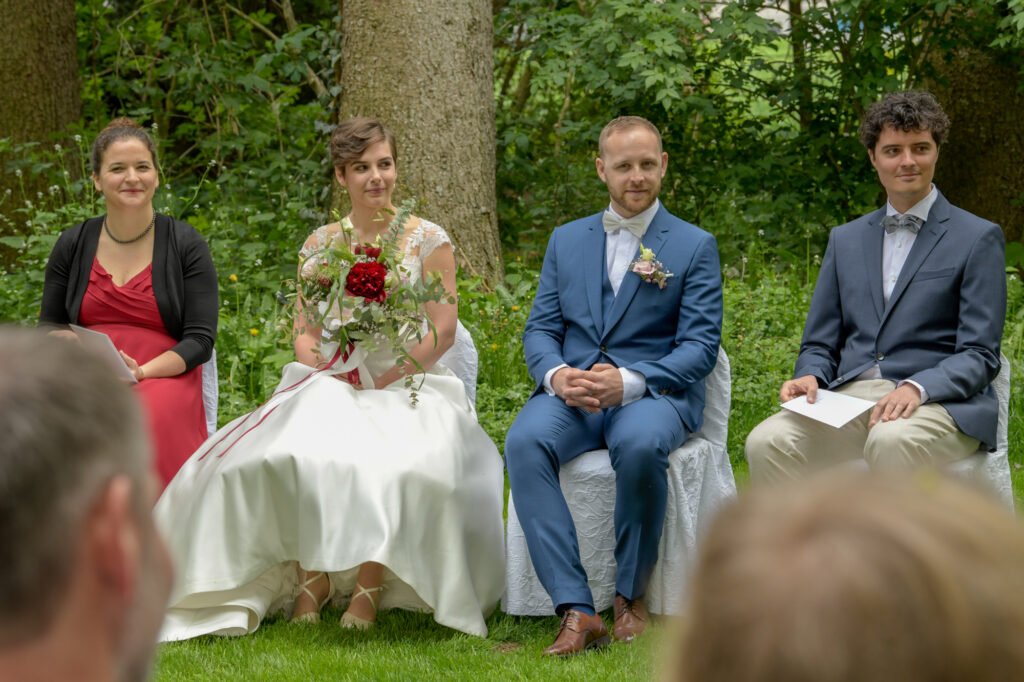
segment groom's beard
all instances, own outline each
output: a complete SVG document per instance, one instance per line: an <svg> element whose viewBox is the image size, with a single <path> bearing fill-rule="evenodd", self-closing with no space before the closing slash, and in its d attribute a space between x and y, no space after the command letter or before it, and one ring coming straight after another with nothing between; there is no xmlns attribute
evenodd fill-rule
<svg viewBox="0 0 1024 682"><path fill-rule="evenodd" d="M622 217L630 217L638 214L649 208L657 198L660 188L660 184L654 187L646 186L639 188L627 188L620 192L612 193L611 197L614 203L626 210L628 214Z"/></svg>

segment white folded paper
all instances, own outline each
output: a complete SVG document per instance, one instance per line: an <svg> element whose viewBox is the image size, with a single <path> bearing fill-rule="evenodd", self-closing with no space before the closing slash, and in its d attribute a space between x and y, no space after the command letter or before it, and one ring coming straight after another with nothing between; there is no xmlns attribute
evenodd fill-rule
<svg viewBox="0 0 1024 682"><path fill-rule="evenodd" d="M73 324L68 325L76 335L83 347L101 357L117 373L118 378L133 384L138 381L120 354L110 337L106 334Z"/></svg>
<svg viewBox="0 0 1024 682"><path fill-rule="evenodd" d="M784 408L836 428L841 427L873 406L876 402L822 389L818 389L814 403L808 403L805 394L782 404Z"/></svg>

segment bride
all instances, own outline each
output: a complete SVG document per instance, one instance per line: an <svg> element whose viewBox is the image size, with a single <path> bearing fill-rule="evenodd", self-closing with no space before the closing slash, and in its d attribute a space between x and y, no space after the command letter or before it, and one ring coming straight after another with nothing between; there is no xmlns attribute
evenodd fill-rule
<svg viewBox="0 0 1024 682"><path fill-rule="evenodd" d="M479 426L462 382L438 362L457 334L457 304L429 302L423 308L435 331L407 350L419 366L382 352L371 353L358 368L368 388L347 382L359 380L333 363L320 329L305 323L300 299L296 320L296 360L285 367L281 383L266 405L222 428L191 456L160 498L154 512L175 558L177 577L161 639L185 639L205 634L238 635L254 632L266 614L290 609L292 621L316 622L325 603L349 598L341 627L372 627L379 607L431 611L438 623L473 635L486 636L485 620L504 590L503 465L495 446ZM388 226L396 177L396 149L393 135L375 120L361 118L340 123L329 143L336 176L350 197L353 241L371 244ZM399 238L405 275L424 278L437 272L448 294L456 294L453 247L441 226L410 216ZM324 247L342 229L337 223L316 229L302 248L303 261ZM425 369L416 379L418 399L413 407L403 379Z"/></svg>

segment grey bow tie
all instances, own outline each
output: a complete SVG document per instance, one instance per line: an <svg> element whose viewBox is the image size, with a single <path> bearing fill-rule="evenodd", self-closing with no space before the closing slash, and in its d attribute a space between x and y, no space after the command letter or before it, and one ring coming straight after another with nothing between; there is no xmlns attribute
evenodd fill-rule
<svg viewBox="0 0 1024 682"><path fill-rule="evenodd" d="M603 215L602 220L605 232L608 233L617 231L621 229L625 229L630 232L639 239L642 239L647 229L647 227L639 216L635 216L631 218L622 218L610 211L606 210Z"/></svg>
<svg viewBox="0 0 1024 682"><path fill-rule="evenodd" d="M882 224L887 234L891 234L899 229L904 228L915 234L919 231L923 223L920 217L912 215L889 215L883 219Z"/></svg>

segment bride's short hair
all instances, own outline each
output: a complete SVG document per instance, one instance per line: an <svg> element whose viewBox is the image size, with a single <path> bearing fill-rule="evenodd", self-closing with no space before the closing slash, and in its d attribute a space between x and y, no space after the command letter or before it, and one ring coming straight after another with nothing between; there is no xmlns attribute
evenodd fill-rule
<svg viewBox="0 0 1024 682"><path fill-rule="evenodd" d="M397 148L394 136L381 122L375 119L364 117L355 117L339 123L332 134L329 146L333 167L343 169L348 164L359 159L368 147L381 141L388 141L392 157L397 162Z"/></svg>

